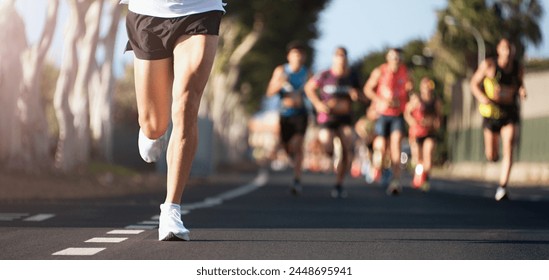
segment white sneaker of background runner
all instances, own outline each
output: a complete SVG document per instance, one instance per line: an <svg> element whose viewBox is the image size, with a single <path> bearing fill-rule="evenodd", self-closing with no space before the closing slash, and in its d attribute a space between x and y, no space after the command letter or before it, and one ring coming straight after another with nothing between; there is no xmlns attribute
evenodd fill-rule
<svg viewBox="0 0 549 280"><path fill-rule="evenodd" d="M167 139L166 134L157 139L150 139L146 136L144 134L140 128L138 139L138 143L139 151L140 155L145 162L149 163L156 162L160 157L166 148L167 144Z"/></svg>
<svg viewBox="0 0 549 280"><path fill-rule="evenodd" d="M159 219L159 241L172 241L181 240L190 241L189 230L185 228L181 219L181 212L179 204L168 203L160 204L161 213Z"/></svg>
<svg viewBox="0 0 549 280"><path fill-rule="evenodd" d="M495 196L495 200L498 201L502 201L500 200L506 199L508 198L508 194L506 188L499 186L498 187Z"/></svg>

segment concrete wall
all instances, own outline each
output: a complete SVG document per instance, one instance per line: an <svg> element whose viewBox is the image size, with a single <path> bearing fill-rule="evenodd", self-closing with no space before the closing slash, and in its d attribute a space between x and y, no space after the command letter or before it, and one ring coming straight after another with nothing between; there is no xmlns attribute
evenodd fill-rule
<svg viewBox="0 0 549 280"><path fill-rule="evenodd" d="M521 104L521 123L515 158L515 163L511 176L511 181L517 183L524 183L549 184L549 71L526 73L524 82L528 93L528 99ZM484 150L482 128L482 119L477 109L478 104L471 93L468 80L462 80L452 90L451 107L452 107L448 121L449 147L451 164L454 175L467 176L488 180L496 180L499 176L499 164L488 164L484 158Z"/></svg>

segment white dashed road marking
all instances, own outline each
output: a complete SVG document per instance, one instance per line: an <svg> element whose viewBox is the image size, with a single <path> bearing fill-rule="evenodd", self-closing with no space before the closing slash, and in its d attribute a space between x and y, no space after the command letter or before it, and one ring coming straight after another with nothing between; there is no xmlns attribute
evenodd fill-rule
<svg viewBox="0 0 549 280"><path fill-rule="evenodd" d="M129 238L124 238L108 237L110 238L102 237L95 237L85 241L87 243L119 243L124 241L128 239Z"/></svg>
<svg viewBox="0 0 549 280"><path fill-rule="evenodd" d="M233 199L251 192L265 185L268 180L268 171L262 170L254 180L250 183L218 195L213 197L209 197L201 202L186 204L181 205L181 214L184 215L195 209L212 207L223 203L223 201ZM159 221L159 215L155 215L149 220L142 221L137 224L129 225L122 229L112 230L106 233L112 235L116 234L121 235L139 234L146 230L150 230L158 228ZM92 256L106 249L107 248L85 248L71 247L54 253L51 255L80 256ZM126 237L95 237L85 241L85 243L119 243L129 239ZM39 214L28 218L24 221L42 221L50 218L56 215L52 214ZM5 217L12 219L29 215L21 213L12 213L11 216L4 216L0 212L0 221Z"/></svg>
<svg viewBox="0 0 549 280"><path fill-rule="evenodd" d="M55 255L76 256L91 256L96 254L106 249L107 248L78 248L72 247L57 252L52 254Z"/></svg>
<svg viewBox="0 0 549 280"><path fill-rule="evenodd" d="M55 217L55 214L38 214L33 216L32 216L25 219L22 221L39 222Z"/></svg>
<svg viewBox="0 0 549 280"><path fill-rule="evenodd" d="M159 223L159 221L157 220L155 221L144 221L138 223L141 225L158 225Z"/></svg>
<svg viewBox="0 0 549 280"><path fill-rule="evenodd" d="M28 213L0 213L0 221L11 221L16 220L29 215Z"/></svg>
<svg viewBox="0 0 549 280"><path fill-rule="evenodd" d="M148 230L155 229L159 226L155 225L128 225L130 226L126 226L125 229L139 229Z"/></svg>
<svg viewBox="0 0 549 280"><path fill-rule="evenodd" d="M128 235L139 234L143 232L145 230L112 230L106 233L109 234L115 234Z"/></svg>

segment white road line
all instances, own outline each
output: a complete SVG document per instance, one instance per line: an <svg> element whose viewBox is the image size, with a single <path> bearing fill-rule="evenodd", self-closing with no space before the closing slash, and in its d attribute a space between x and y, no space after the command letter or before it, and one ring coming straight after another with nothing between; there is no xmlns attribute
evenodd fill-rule
<svg viewBox="0 0 549 280"><path fill-rule="evenodd" d="M22 221L40 222L54 217L56 215L54 214L39 214L32 216L25 219Z"/></svg>
<svg viewBox="0 0 549 280"><path fill-rule="evenodd" d="M155 221L142 221L138 223L141 225L158 225L159 223L159 221L157 220Z"/></svg>
<svg viewBox="0 0 549 280"><path fill-rule="evenodd" d="M128 239L129 238L122 237L124 238L108 237L95 237L85 241L87 243L119 243L124 241Z"/></svg>
<svg viewBox="0 0 549 280"><path fill-rule="evenodd" d="M220 194L213 197L209 197L200 202L190 203L181 204L182 212L185 211L203 208L207 208L212 207L218 205L222 203L226 200L230 200L235 198L249 193L266 185L269 175L267 170L261 170L256 177L251 183L241 186L237 188Z"/></svg>
<svg viewBox="0 0 549 280"><path fill-rule="evenodd" d="M106 233L109 234L119 234L123 235L128 234L128 235L135 234L139 234L145 231L143 230L131 230L127 229L129 230L112 230Z"/></svg>
<svg viewBox="0 0 549 280"><path fill-rule="evenodd" d="M130 226L126 226L125 229L137 229L150 230L158 228L158 226L156 225L128 225Z"/></svg>
<svg viewBox="0 0 549 280"><path fill-rule="evenodd" d="M29 215L28 213L0 213L0 221L11 221L16 220Z"/></svg>
<svg viewBox="0 0 549 280"><path fill-rule="evenodd" d="M152 220L159 220L160 215L159 217L159 215L154 215L156 216L152 216L151 219Z"/></svg>
<svg viewBox="0 0 549 280"><path fill-rule="evenodd" d="M94 255L106 249L107 248L79 248L71 247L54 253L51 255L58 255L77 256L89 256Z"/></svg>

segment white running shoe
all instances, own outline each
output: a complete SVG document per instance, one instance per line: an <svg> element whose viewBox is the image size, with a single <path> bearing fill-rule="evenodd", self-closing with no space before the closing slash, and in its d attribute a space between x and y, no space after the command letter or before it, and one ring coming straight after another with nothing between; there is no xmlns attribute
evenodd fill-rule
<svg viewBox="0 0 549 280"><path fill-rule="evenodd" d="M389 184L389 185L386 190L387 195L394 196L395 196L399 195L402 191L402 187L399 180L397 179L393 179Z"/></svg>
<svg viewBox="0 0 549 280"><path fill-rule="evenodd" d="M169 204L165 203L160 205L161 212L159 220L159 241L190 241L189 230L185 228L181 219L181 214L180 205L176 204Z"/></svg>
<svg viewBox="0 0 549 280"><path fill-rule="evenodd" d="M139 151L140 155L145 162L150 163L156 162L160 158L162 154L165 150L167 146L167 138L165 134L161 137L157 139L153 140L144 135L144 134L140 128L138 139L138 143Z"/></svg>
<svg viewBox="0 0 549 280"><path fill-rule="evenodd" d="M497 189L495 196L496 201L500 201L506 199L508 199L508 196L507 189L503 187L499 186Z"/></svg>

